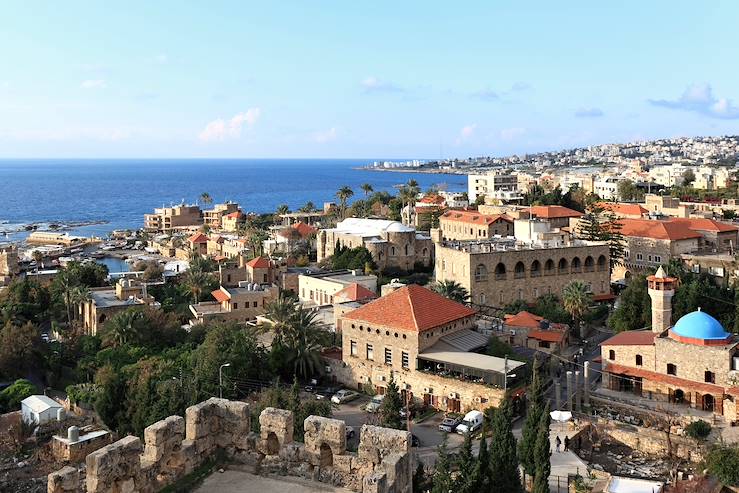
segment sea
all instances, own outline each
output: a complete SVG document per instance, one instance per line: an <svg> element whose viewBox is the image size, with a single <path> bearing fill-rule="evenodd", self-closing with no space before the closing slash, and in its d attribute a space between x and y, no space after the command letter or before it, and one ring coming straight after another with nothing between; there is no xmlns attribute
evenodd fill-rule
<svg viewBox="0 0 739 493"><path fill-rule="evenodd" d="M72 234L105 237L115 229L137 229L143 227L143 215L158 207L197 202L203 192L207 192L215 202L236 201L247 212L264 213L273 212L281 204L287 204L293 211L311 200L319 208L325 202L336 201L335 192L345 185L354 190L352 201L365 196L359 185L369 182L376 191L394 192L398 186L414 178L423 190L436 185L451 191L463 191L467 189L466 175L401 172L386 172L358 169L372 162L389 159L90 159L0 160L0 241L22 240L28 233L26 226L34 225L41 231L52 225L59 225Z"/></svg>

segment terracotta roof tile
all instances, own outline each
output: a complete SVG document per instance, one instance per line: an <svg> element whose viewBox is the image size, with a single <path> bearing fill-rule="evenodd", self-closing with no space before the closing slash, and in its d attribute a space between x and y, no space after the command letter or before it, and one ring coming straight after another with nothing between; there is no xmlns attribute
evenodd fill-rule
<svg viewBox="0 0 739 493"><path fill-rule="evenodd" d="M605 210L613 212L617 214L631 215L640 216L648 213L648 210L639 204L622 203L604 202L598 202L597 205Z"/></svg>
<svg viewBox="0 0 739 493"><path fill-rule="evenodd" d="M258 256L246 263L247 266L254 268L269 268L271 265L269 259L262 256Z"/></svg>
<svg viewBox="0 0 739 493"><path fill-rule="evenodd" d="M304 238L317 231L317 228L314 227L303 222L299 222L292 225L293 228L297 230L300 234Z"/></svg>
<svg viewBox="0 0 739 493"><path fill-rule="evenodd" d="M474 315L476 311L466 306L448 299L426 288L417 285L411 284L382 297L346 314L343 318L410 331L424 331L467 317Z"/></svg>
<svg viewBox="0 0 739 493"><path fill-rule="evenodd" d="M658 373L642 369L620 365L608 362L605 367L604 371L632 377L640 377L652 381L669 384L683 389L696 390L707 393L716 394L723 394L726 389L722 386L680 378L675 376Z"/></svg>
<svg viewBox="0 0 739 493"><path fill-rule="evenodd" d="M208 241L208 237L204 234L200 232L198 232L189 237L188 240L191 243L205 243Z"/></svg>
<svg viewBox="0 0 739 493"><path fill-rule="evenodd" d="M508 326L528 328L539 329L543 320L543 317L538 316L526 311L522 311L514 315L506 315L505 318L504 324Z"/></svg>
<svg viewBox="0 0 739 493"><path fill-rule="evenodd" d="M680 240L698 238L702 237L701 234L691 229L687 224L673 221L663 221L644 219L632 219L624 218L617 221L622 225L621 232L624 236L631 237L637 237L668 240Z"/></svg>
<svg viewBox="0 0 739 493"><path fill-rule="evenodd" d="M537 217L544 218L560 218L579 217L583 216L583 213L573 210L563 206L555 205L550 205L548 206L533 206L527 209L522 210L522 212L529 212Z"/></svg>
<svg viewBox="0 0 739 493"><path fill-rule="evenodd" d="M377 298L377 294L359 283L353 283L334 294L334 300L338 300L340 297L342 302L363 300Z"/></svg>
<svg viewBox="0 0 739 493"><path fill-rule="evenodd" d="M230 299L230 295L222 289L218 289L211 292L212 296L219 302L222 302L227 301Z"/></svg>
<svg viewBox="0 0 739 493"><path fill-rule="evenodd" d="M477 211L471 210L450 210L440 216L446 220L463 222L467 223L487 225L491 224L499 220L502 220L509 223L513 223L513 219L503 214L490 215L482 214Z"/></svg>
<svg viewBox="0 0 739 493"><path fill-rule="evenodd" d="M551 342L562 343L566 337L564 332L548 330L533 330L528 332L528 337L531 338L542 341Z"/></svg>
<svg viewBox="0 0 739 493"><path fill-rule="evenodd" d="M621 332L601 343L602 346L635 345L653 345L656 334L650 330L634 330L632 331L627 331Z"/></svg>
<svg viewBox="0 0 739 493"><path fill-rule="evenodd" d="M707 218L671 218L668 222L684 224L690 229L696 231L707 231L722 232L735 231L739 230L739 227Z"/></svg>

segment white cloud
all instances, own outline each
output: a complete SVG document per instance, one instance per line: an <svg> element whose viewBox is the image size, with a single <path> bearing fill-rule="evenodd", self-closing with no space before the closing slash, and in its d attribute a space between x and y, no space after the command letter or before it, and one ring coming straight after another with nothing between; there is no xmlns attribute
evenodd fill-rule
<svg viewBox="0 0 739 493"><path fill-rule="evenodd" d="M334 126L328 130L314 133L312 137L312 140L317 143L325 143L330 142L336 140L337 136L337 130Z"/></svg>
<svg viewBox="0 0 739 493"><path fill-rule="evenodd" d="M81 88L86 89L94 89L103 88L107 87L106 81L102 79L90 79L82 82L81 84Z"/></svg>
<svg viewBox="0 0 739 493"><path fill-rule="evenodd" d="M248 128L253 127L261 116L261 108L250 108L245 112L239 113L228 120L225 120L220 118L208 123L203 130L198 136L199 140L205 142L222 141L230 139L235 139L240 137L244 126Z"/></svg>
<svg viewBox="0 0 739 493"><path fill-rule="evenodd" d="M577 110L574 115L579 118L596 118L604 116L604 112L600 108L592 107L584 107Z"/></svg>
<svg viewBox="0 0 739 493"><path fill-rule="evenodd" d="M360 83L366 93L381 92L404 92L405 89L393 83L388 81L384 81L373 76L364 79Z"/></svg>
<svg viewBox="0 0 739 493"><path fill-rule="evenodd" d="M522 136L526 133L526 129L519 127L515 127L511 128L502 129L499 133L500 140L507 141L511 141L516 139Z"/></svg>
<svg viewBox="0 0 739 493"><path fill-rule="evenodd" d="M458 145L471 138L475 133L477 128L477 123L469 124L461 128L459 135L455 141L455 144Z"/></svg>
<svg viewBox="0 0 739 493"><path fill-rule="evenodd" d="M726 98L717 98L713 93L712 87L706 83L701 84L693 84L689 85L678 99L674 100L657 100L649 99L651 105L672 109L699 113L709 117L721 119L739 119L739 108Z"/></svg>

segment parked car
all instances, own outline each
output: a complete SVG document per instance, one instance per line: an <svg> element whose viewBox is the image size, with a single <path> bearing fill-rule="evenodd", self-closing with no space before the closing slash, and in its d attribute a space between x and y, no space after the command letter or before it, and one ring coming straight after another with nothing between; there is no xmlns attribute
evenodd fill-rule
<svg viewBox="0 0 739 493"><path fill-rule="evenodd" d="M482 412L475 410L468 412L464 417L460 424L457 426L456 431L458 434L473 433L478 429L482 427L483 423L484 416Z"/></svg>
<svg viewBox="0 0 739 493"><path fill-rule="evenodd" d="M337 392L331 397L331 401L336 404L341 404L349 402L358 398L359 397L359 393L355 391L346 389L342 389Z"/></svg>
<svg viewBox="0 0 739 493"><path fill-rule="evenodd" d="M401 419L405 419L409 417L412 419L415 415L415 411L413 409L401 408L400 412L399 412Z"/></svg>
<svg viewBox="0 0 739 493"><path fill-rule="evenodd" d="M338 387L331 386L321 389L317 389L315 395L317 400L322 400L326 398L330 398L340 390Z"/></svg>
<svg viewBox="0 0 739 493"><path fill-rule="evenodd" d="M345 430L346 434L346 438L347 440L353 438L355 435L355 431L353 427L351 426L346 426Z"/></svg>
<svg viewBox="0 0 739 493"><path fill-rule="evenodd" d="M461 418L456 416L452 417L453 416L446 416L442 421L439 426L439 430L444 432L451 433L455 431L457 427L461 422Z"/></svg>
<svg viewBox="0 0 739 493"><path fill-rule="evenodd" d="M371 400L366 406L365 409L368 413L373 413L379 410L381 406L385 396L383 395L375 395Z"/></svg>

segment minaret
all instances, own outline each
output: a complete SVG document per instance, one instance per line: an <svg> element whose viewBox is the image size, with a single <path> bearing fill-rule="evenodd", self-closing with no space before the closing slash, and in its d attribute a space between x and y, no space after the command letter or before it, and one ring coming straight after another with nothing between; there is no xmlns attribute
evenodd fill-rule
<svg viewBox="0 0 739 493"><path fill-rule="evenodd" d="M655 274L647 277L648 285L648 292L651 299L652 323L652 331L656 333L661 333L670 328L671 324L671 315L672 309L671 304L671 300L675 293L675 286L677 279L672 277L668 277L661 266Z"/></svg>

